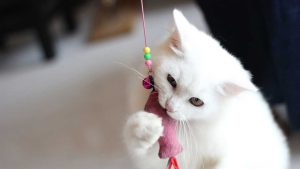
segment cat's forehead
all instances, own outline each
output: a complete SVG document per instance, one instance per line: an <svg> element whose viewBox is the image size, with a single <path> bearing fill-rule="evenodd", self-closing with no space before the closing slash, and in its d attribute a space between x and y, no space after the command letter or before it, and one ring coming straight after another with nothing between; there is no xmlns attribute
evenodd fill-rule
<svg viewBox="0 0 300 169"><path fill-rule="evenodd" d="M179 82L182 87L187 88L189 92L194 92L204 90L211 84L209 76L203 72L199 71L199 67L195 66L191 64L185 63L186 64L182 64L179 71L181 72Z"/></svg>
<svg viewBox="0 0 300 169"><path fill-rule="evenodd" d="M161 73L165 75L169 74L173 76L176 80L180 88L186 88L191 92L192 92L196 90L201 90L209 86L210 81L208 77L208 75L201 71L200 65L195 62L188 61L184 59L180 58L168 57L167 59L165 58L161 60L161 64L159 65L158 69L160 69L158 73Z"/></svg>

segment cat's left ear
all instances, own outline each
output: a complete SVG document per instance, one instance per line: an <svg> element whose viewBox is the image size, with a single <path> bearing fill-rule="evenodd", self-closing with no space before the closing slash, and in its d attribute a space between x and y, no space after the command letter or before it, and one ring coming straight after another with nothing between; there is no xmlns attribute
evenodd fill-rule
<svg viewBox="0 0 300 169"><path fill-rule="evenodd" d="M228 79L218 87L218 91L223 95L235 95L240 93L244 91L251 91L255 92L259 90L258 89L251 81L251 76L249 72L245 71L239 76L233 76L229 79Z"/></svg>
<svg viewBox="0 0 300 169"><path fill-rule="evenodd" d="M173 16L175 24L175 28L173 32L172 33L170 40L170 47L175 53L179 55L182 54L184 46L183 42L184 42L188 35L186 34L188 33L191 26L191 25L189 22L179 10L175 9L173 11Z"/></svg>

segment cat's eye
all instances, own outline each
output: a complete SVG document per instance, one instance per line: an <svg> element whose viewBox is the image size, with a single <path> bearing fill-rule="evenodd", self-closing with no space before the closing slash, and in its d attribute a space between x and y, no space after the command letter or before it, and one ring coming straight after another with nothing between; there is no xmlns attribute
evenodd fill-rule
<svg viewBox="0 0 300 169"><path fill-rule="evenodd" d="M204 103L201 99L194 97L193 97L189 99L189 102L193 105L197 107L203 106L204 104Z"/></svg>
<svg viewBox="0 0 300 169"><path fill-rule="evenodd" d="M170 84L173 88L176 88L177 84L175 79L169 74L168 73L167 79Z"/></svg>

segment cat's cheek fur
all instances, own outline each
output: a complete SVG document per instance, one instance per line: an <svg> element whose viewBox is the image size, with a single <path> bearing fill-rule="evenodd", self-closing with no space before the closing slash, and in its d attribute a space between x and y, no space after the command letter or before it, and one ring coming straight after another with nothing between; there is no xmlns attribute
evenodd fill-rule
<svg viewBox="0 0 300 169"><path fill-rule="evenodd" d="M164 90L158 90L159 94L158 100L160 104L164 109L166 104L166 103L169 96L168 95Z"/></svg>
<svg viewBox="0 0 300 169"><path fill-rule="evenodd" d="M173 92L165 77L168 75L162 76L158 76L154 75L154 77L155 85L157 86L156 89L159 94L158 96L158 100L160 104L163 108L165 108L168 98L170 98ZM156 72L156 74L166 74L168 73L164 72L160 71L161 72Z"/></svg>

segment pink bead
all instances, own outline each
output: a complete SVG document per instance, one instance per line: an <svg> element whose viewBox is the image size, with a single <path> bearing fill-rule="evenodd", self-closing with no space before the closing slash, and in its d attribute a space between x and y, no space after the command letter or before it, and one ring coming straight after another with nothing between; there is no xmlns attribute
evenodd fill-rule
<svg viewBox="0 0 300 169"><path fill-rule="evenodd" d="M151 68L152 64L152 60L147 60L146 59L145 64L148 68L149 70Z"/></svg>

